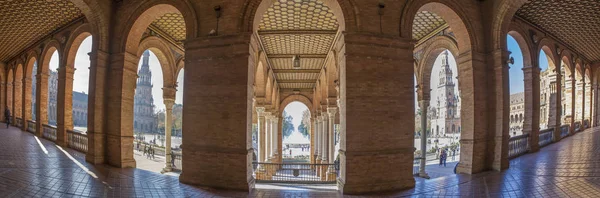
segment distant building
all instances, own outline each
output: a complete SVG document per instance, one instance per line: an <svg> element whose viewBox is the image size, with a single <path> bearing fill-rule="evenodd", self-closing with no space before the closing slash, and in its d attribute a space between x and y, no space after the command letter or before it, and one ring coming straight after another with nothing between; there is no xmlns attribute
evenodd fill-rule
<svg viewBox="0 0 600 198"><path fill-rule="evenodd" d="M524 112L524 92L521 92L510 95L510 111L509 130L510 136L515 136L523 134L522 128L523 130Z"/></svg>
<svg viewBox="0 0 600 198"><path fill-rule="evenodd" d="M152 92L152 88L153 86L151 82L152 76L149 66L149 52L147 49L143 54L142 60L143 62L140 70L138 73L137 85L135 90L134 103L134 132L149 133L154 133L158 132L158 126L157 115L155 112L155 108Z"/></svg>
<svg viewBox="0 0 600 198"><path fill-rule="evenodd" d="M459 103L459 97L455 92L455 87L456 85L452 70L450 68L448 61L448 51L444 51L442 59L442 68L439 74L439 83L437 87L438 98L435 101L435 105L431 105L429 115L431 122L431 129L435 137L453 136L455 137L460 135L461 129L461 125Z"/></svg>
<svg viewBox="0 0 600 198"><path fill-rule="evenodd" d="M73 93L72 100L73 98L72 107L72 112L73 122L74 126L85 127L87 127L87 121L88 99L88 95L83 92L79 92L73 91Z"/></svg>

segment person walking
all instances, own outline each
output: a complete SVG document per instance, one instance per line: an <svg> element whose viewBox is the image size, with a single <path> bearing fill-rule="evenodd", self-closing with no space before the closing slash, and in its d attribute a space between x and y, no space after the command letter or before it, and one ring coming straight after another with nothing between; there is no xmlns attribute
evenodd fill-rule
<svg viewBox="0 0 600 198"><path fill-rule="evenodd" d="M444 167L446 167L446 165L447 153L445 149L442 151L441 158L442 162Z"/></svg>
<svg viewBox="0 0 600 198"><path fill-rule="evenodd" d="M143 146L143 154L146 158L147 156L147 151L145 143Z"/></svg>
<svg viewBox="0 0 600 198"><path fill-rule="evenodd" d="M175 156L173 151L171 151L171 161L172 167L175 167Z"/></svg>
<svg viewBox="0 0 600 198"><path fill-rule="evenodd" d="M441 166L443 163L443 155L444 151L442 149L439 153L439 158L438 156L439 161L439 165L437 166Z"/></svg>
<svg viewBox="0 0 600 198"><path fill-rule="evenodd" d="M6 128L9 128L11 113L8 107L9 106L6 106L4 114L5 114L6 124Z"/></svg>

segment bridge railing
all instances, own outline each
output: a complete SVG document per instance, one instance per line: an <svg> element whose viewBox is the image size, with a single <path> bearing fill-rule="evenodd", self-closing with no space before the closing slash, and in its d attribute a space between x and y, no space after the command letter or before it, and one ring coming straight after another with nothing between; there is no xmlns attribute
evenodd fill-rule
<svg viewBox="0 0 600 198"><path fill-rule="evenodd" d="M517 157L526 153L530 150L529 140L530 136L530 134L522 134L522 135L511 137L509 140L509 149L508 158L511 159Z"/></svg>
<svg viewBox="0 0 600 198"><path fill-rule="evenodd" d="M52 141L56 141L57 136L56 131L57 131L55 126L51 126L46 124L43 124L43 136L44 138Z"/></svg>
<svg viewBox="0 0 600 198"><path fill-rule="evenodd" d="M553 138L553 134L554 128L549 128L547 129L541 130L539 134L539 142L538 142L540 147L543 147L551 143L552 143Z"/></svg>
<svg viewBox="0 0 600 198"><path fill-rule="evenodd" d="M564 125L560 126L560 132L561 130L560 139L561 139L565 138L567 135L568 137L570 125L566 124L568 125Z"/></svg>
<svg viewBox="0 0 600 198"><path fill-rule="evenodd" d="M87 153L88 149L88 139L87 134L86 134L75 132L71 130L67 130L68 146L73 149L77 150L84 153Z"/></svg>
<svg viewBox="0 0 600 198"><path fill-rule="evenodd" d="M584 120L583 121L583 128L581 129L585 129L589 128L590 125L588 124L590 123L589 120L590 119L586 119Z"/></svg>
<svg viewBox="0 0 600 198"><path fill-rule="evenodd" d="M32 120L27 120L27 131L31 133L35 133L36 131L36 125L35 127L36 122Z"/></svg>
<svg viewBox="0 0 600 198"><path fill-rule="evenodd" d="M173 169L176 170L177 170L181 171L182 169L182 151L174 151L172 157L173 159L174 157L174 165Z"/></svg>
<svg viewBox="0 0 600 198"><path fill-rule="evenodd" d="M284 163L263 163L253 162L253 165L257 167L253 175L257 183L295 183L318 184L335 184L337 179L338 171L335 164L306 164Z"/></svg>

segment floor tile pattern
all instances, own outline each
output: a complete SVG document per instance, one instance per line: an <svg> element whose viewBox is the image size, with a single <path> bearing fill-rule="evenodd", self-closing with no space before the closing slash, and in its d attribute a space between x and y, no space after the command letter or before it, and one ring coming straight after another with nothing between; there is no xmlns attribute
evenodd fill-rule
<svg viewBox="0 0 600 198"><path fill-rule="evenodd" d="M285 185L281 184L259 185L251 192L227 191L197 187L179 183L177 177L134 168L120 169L102 165L91 165L86 163L83 154L67 148L62 148L47 140L39 139L41 146L33 135L11 127L10 129L0 129L0 197L360 197L358 196L343 196L330 186L308 185ZM546 146L536 153L527 154L512 160L509 169L501 172L488 172L472 175L450 175L427 180L416 178L416 187L406 191L373 195L373 197L600 197L600 143L600 128L587 130L564 139L557 143ZM42 144L47 153L41 148Z"/></svg>

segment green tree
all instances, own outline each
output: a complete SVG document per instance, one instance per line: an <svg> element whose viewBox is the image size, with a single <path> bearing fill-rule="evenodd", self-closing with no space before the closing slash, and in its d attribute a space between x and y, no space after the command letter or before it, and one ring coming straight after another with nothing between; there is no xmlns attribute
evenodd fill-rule
<svg viewBox="0 0 600 198"><path fill-rule="evenodd" d="M283 136L285 138L290 136L294 130L294 127L292 123L293 118L284 111L283 114L283 121L282 125L283 131L282 130Z"/></svg>
<svg viewBox="0 0 600 198"><path fill-rule="evenodd" d="M304 137L308 137L310 134L310 125L311 127L310 120L310 113L308 109L303 111L301 124L298 126L298 130Z"/></svg>

